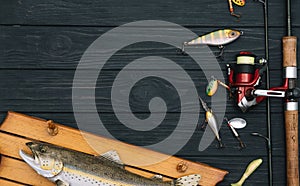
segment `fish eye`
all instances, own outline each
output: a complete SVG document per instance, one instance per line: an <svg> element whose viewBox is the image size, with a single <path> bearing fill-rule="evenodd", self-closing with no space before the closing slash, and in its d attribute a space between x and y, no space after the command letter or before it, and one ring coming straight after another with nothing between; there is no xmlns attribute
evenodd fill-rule
<svg viewBox="0 0 300 186"><path fill-rule="evenodd" d="M40 147L40 152L43 153L47 152L47 148L43 146Z"/></svg>

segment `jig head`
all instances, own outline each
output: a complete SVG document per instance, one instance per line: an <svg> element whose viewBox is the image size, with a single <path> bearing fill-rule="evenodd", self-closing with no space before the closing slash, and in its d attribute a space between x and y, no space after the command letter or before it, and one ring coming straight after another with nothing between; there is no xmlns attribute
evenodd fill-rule
<svg viewBox="0 0 300 186"><path fill-rule="evenodd" d="M240 37L243 33L244 32L240 31L229 29L222 29L224 30L220 30L214 31L209 33L198 37L194 39L183 43L182 48L180 52L181 54L185 54L185 47L188 46L204 45L205 44L211 46L216 46L220 49L220 53L216 56L218 57L222 57L224 53L225 46L224 45L228 44L234 41Z"/></svg>

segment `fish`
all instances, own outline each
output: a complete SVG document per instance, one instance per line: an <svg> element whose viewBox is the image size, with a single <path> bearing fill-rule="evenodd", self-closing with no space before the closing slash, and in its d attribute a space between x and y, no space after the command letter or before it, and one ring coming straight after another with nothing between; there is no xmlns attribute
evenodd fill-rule
<svg viewBox="0 0 300 186"><path fill-rule="evenodd" d="M225 48L224 45L228 44L234 41L240 37L243 33L244 32L236 30L228 29L219 29L221 30L214 31L204 35L198 37L190 41L184 42L182 46L181 53L184 54L185 54L185 46L189 46L202 45L206 44L207 45L214 46L218 46L221 50L218 56L219 57L221 57L223 55L224 49Z"/></svg>
<svg viewBox="0 0 300 186"><path fill-rule="evenodd" d="M215 115L212 111L202 99L200 96L199 98L203 108L206 112L205 114L206 118L206 121L209 126L213 132L216 138L219 143L219 147L222 148L224 146L222 142L221 138L219 134L217 119Z"/></svg>
<svg viewBox="0 0 300 186"><path fill-rule="evenodd" d="M152 179L143 177L139 175L130 172L124 169L125 165L120 159L120 158L116 151L112 150L99 156L95 156L50 144L39 142L29 142L25 144L30 148L32 155L27 154L22 150L19 151L21 158L33 169L39 174L53 182L58 186L133 186L196 186L202 177L198 174L187 175L171 181L164 181L156 177Z"/></svg>

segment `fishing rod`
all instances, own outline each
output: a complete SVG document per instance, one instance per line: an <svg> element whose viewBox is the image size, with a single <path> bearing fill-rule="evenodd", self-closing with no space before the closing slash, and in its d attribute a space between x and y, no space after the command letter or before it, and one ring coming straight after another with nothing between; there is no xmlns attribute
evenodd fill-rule
<svg viewBox="0 0 300 186"><path fill-rule="evenodd" d="M287 0L286 9L287 7L287 36L282 37L283 55L283 66L285 74L285 78L288 84L288 94L286 98L285 109L284 113L285 119L286 144L286 166L287 182L287 186L299 186L299 179L298 142L298 102L296 98L299 96L299 90L296 86L297 76L297 62L296 60L297 56L296 52L297 44L297 37L292 36L291 11L291 0Z"/></svg>
<svg viewBox="0 0 300 186"><path fill-rule="evenodd" d="M298 139L298 100L296 99L300 97L300 89L296 87L297 75L296 48L297 42L297 38L291 34L291 0L287 0L287 36L282 38L283 46L283 66L285 74L284 79L284 84L279 87L274 87L270 88L270 80L268 64L269 56L268 11L268 4L267 0L257 0L263 4L264 12L265 45L265 59L256 60L256 56L249 52L242 52L238 55L236 64L228 64L228 75L230 94L237 98L236 99L237 104L243 112L246 112L248 108L258 104L268 97L279 97L285 99L285 122L286 134L287 180L288 186L299 186ZM270 100L267 98L267 136L264 136L258 133L253 133L253 135L264 137L267 141L268 147L269 185L273 185L272 157L272 153L270 105ZM264 73L266 73L266 90L257 89L260 84L260 81Z"/></svg>
<svg viewBox="0 0 300 186"><path fill-rule="evenodd" d="M265 141L267 141L268 153L268 167L269 175L268 173L269 179L269 186L272 186L273 184L273 174L272 155L272 140L271 119L270 100L271 99L267 99L267 136L268 140ZM260 3L263 4L264 14L264 21L265 49L265 59L268 63L269 59L269 44L268 17L268 0L259 0ZM266 66L266 89L269 90L270 88L270 82L269 67L267 63Z"/></svg>

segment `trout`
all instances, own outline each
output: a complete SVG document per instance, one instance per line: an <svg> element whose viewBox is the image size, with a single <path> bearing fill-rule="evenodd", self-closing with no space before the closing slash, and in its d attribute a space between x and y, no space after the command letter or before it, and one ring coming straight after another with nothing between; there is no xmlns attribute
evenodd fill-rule
<svg viewBox="0 0 300 186"><path fill-rule="evenodd" d="M188 175L171 181L165 182L157 178L150 179L130 172L124 169L124 165L121 161L116 151L110 151L100 156L95 156L49 144L37 142L30 142L26 144L32 152L32 156L27 154L21 149L19 153L23 160L40 175L45 177L56 184L58 186L197 186L201 176L197 174Z"/></svg>

